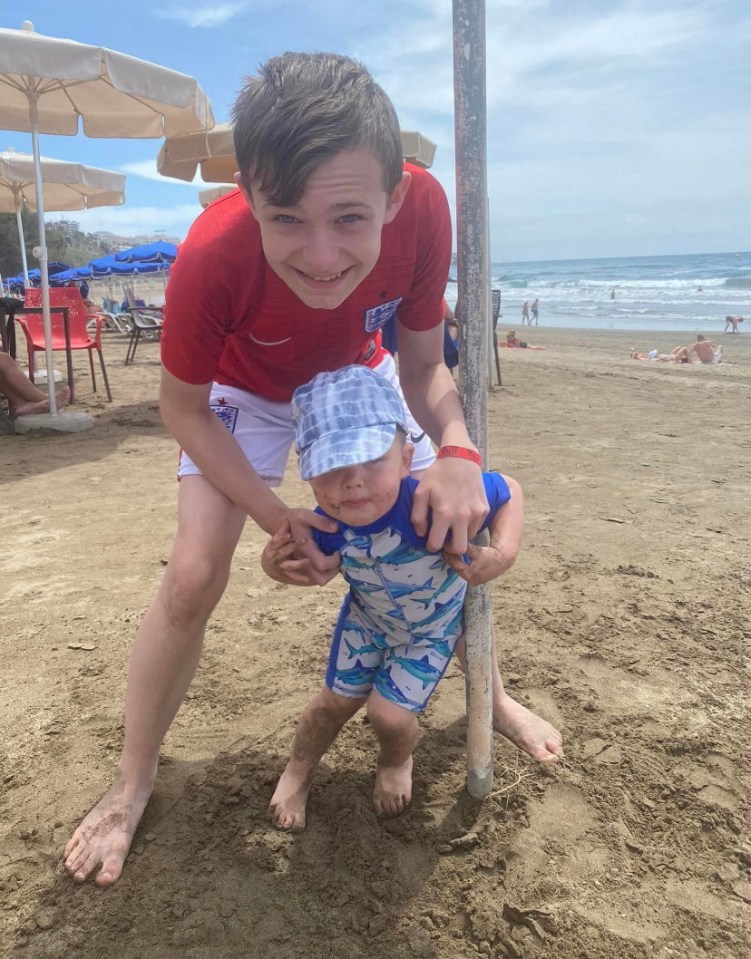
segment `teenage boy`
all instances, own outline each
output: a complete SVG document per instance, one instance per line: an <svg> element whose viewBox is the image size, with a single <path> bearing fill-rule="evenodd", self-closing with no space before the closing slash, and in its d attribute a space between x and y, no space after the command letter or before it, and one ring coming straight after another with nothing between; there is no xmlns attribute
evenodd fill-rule
<svg viewBox="0 0 751 959"><path fill-rule="evenodd" d="M332 532L332 522L308 510L290 509L271 489L281 481L293 435L289 406L293 391L318 372L360 361L394 372L378 343L379 330L397 310L401 376L408 406L429 438L459 454L429 463L415 494L412 520L435 550L451 535L450 548L461 556L489 510L476 451L467 434L459 398L442 353L442 300L451 256L451 224L445 193L429 172L403 164L398 121L391 101L359 62L335 54L289 53L270 59L240 92L233 112L239 191L212 204L197 220L180 249L167 290L162 345L161 412L181 449L177 536L162 583L137 632L130 661L125 708L125 739L116 780L74 833L65 850L65 868L81 882L95 871L98 885L112 885L120 875L134 833L153 788L161 742L185 696L200 658L206 624L228 581L232 557L248 516L270 535L287 519L311 583L323 584L337 574L339 557L324 557L311 539L311 528ZM555 730L538 717L515 710L494 716L494 724L526 751L544 760L555 759L547 744Z"/></svg>

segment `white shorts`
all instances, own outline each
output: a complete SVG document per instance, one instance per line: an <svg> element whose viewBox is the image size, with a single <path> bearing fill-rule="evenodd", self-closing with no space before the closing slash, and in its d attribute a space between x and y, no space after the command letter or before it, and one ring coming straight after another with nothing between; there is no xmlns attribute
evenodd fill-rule
<svg viewBox="0 0 751 959"><path fill-rule="evenodd" d="M291 403L270 401L250 392L214 382L210 397L211 408L232 433L252 467L269 486L279 486L287 465L289 451L294 441L294 428L291 417ZM435 451L429 438L416 422L405 404L409 440L415 447L412 470L417 472L428 468L435 461ZM404 402L393 358L389 353L374 370L385 378L396 388ZM201 471L185 451L181 451L178 467L178 478L189 475L200 475Z"/></svg>

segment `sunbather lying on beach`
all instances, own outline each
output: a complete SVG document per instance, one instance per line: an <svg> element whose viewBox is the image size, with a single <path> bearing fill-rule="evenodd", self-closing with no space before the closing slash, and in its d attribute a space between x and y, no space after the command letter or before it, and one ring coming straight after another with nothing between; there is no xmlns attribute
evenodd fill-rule
<svg viewBox="0 0 751 959"><path fill-rule="evenodd" d="M547 348L542 345L531 345L517 337L516 332L512 330L506 334L505 339L499 345L500 347L518 349L543 350Z"/></svg>
<svg viewBox="0 0 751 959"><path fill-rule="evenodd" d="M691 354L695 353L702 363L709 365L723 363L723 348L714 346L711 342L705 340L703 334L697 334L697 340L691 347L679 346L675 348L669 353L660 353L655 349L645 353L635 350L630 354L632 359L663 362L673 362L688 365L692 362Z"/></svg>
<svg viewBox="0 0 751 959"><path fill-rule="evenodd" d="M655 348L647 353L634 350L630 355L632 359L657 362L678 362L690 365L691 361L686 347L677 347L669 353L660 353Z"/></svg>

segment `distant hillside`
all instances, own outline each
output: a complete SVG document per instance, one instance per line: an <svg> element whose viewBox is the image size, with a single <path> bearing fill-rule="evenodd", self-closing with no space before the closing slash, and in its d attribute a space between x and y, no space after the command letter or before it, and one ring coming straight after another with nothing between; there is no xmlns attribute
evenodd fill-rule
<svg viewBox="0 0 751 959"><path fill-rule="evenodd" d="M76 220L62 218L46 222L46 234L49 260L62 262L74 267L84 265L93 259L138 245L160 241L179 243L179 239L167 236L163 233L133 236L123 236L103 231L95 233L84 233ZM4 276L14 276L21 272L22 265L15 214L0 214L0 274ZM33 257L32 249L38 242L35 214L22 213L26 244L28 265L30 269L38 267L38 261Z"/></svg>
<svg viewBox="0 0 751 959"><path fill-rule="evenodd" d="M163 232L133 236L125 236L117 235L107 231L99 231L93 235L102 243L107 245L110 250L114 252L140 245L149 244L156 242L163 242L179 244L182 238L170 236Z"/></svg>

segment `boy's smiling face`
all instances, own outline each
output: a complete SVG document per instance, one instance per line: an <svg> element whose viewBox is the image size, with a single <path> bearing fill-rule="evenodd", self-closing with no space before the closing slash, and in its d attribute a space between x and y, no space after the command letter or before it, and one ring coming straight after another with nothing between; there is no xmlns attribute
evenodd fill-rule
<svg viewBox="0 0 751 959"><path fill-rule="evenodd" d="M348 525L355 526L366 526L381 518L393 507L398 497L401 480L409 476L414 447L406 442L402 433L398 433L386 454L378 459L367 463L341 468L311 479L310 484L318 504L328 515Z"/></svg>
<svg viewBox="0 0 751 959"><path fill-rule="evenodd" d="M307 307L319 309L337 309L372 270L380 256L382 228L397 215L409 187L410 176L407 172L390 196L385 192L383 167L370 148L360 146L342 152L321 164L309 177L303 195L297 203L288 207L273 206L253 181L250 191L245 190L237 174L236 179L259 225L265 255L270 267Z"/></svg>

